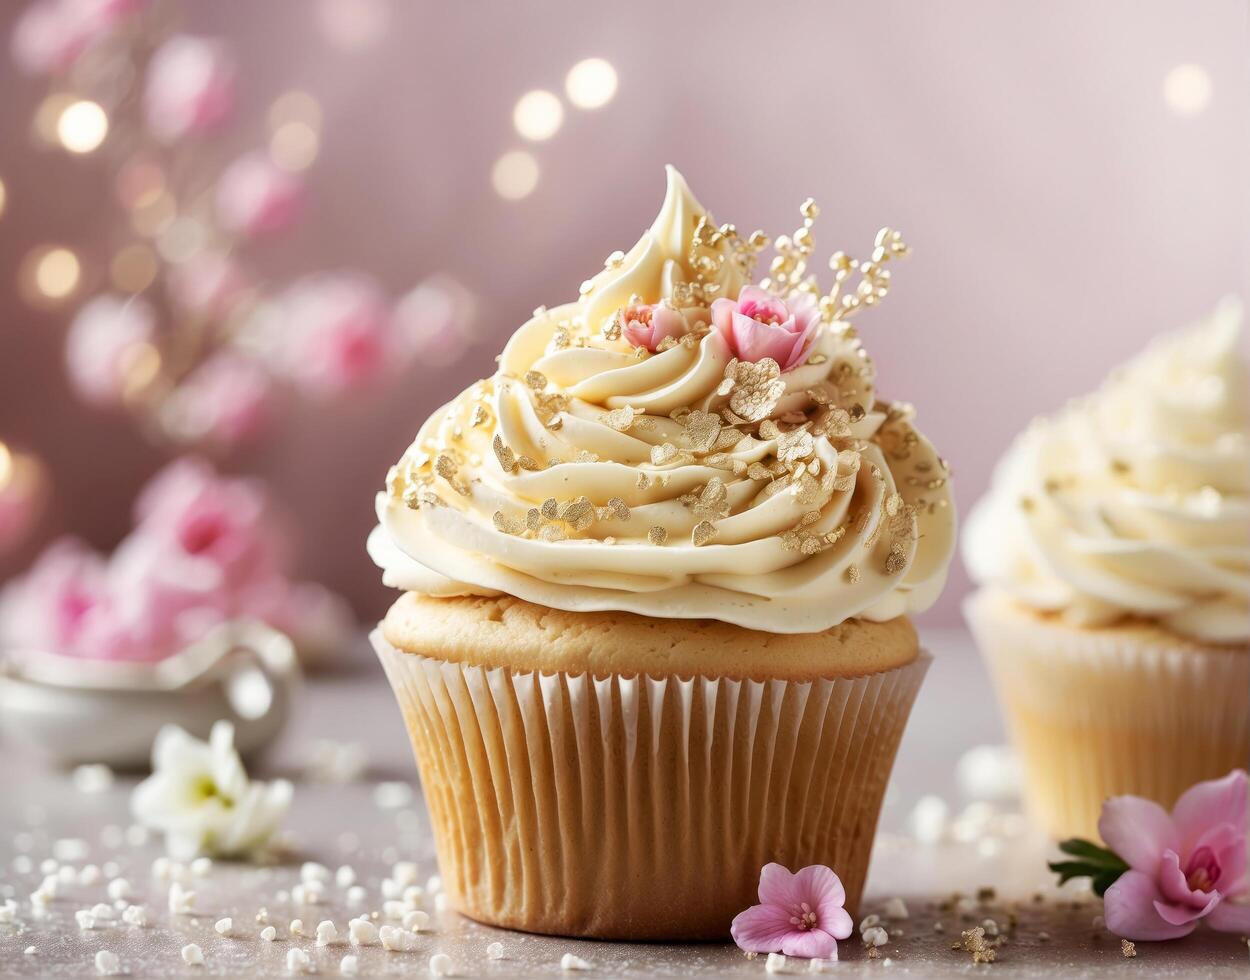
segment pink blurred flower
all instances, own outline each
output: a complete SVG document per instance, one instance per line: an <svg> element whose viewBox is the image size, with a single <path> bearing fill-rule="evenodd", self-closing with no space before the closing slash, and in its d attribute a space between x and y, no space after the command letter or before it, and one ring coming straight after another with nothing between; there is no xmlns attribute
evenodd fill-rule
<svg viewBox="0 0 1250 980"><path fill-rule="evenodd" d="M110 295L103 295L92 299L79 310L69 329L66 340L66 356L69 380L76 391L84 400L101 407L118 404L127 392L129 370L133 367L136 355L153 339L156 329L155 313L146 300L136 296L124 300Z"/></svg>
<svg viewBox="0 0 1250 980"><path fill-rule="evenodd" d="M1106 927L1118 936L1133 940L1166 940L1189 935L1203 918L1216 930L1245 934L1250 932L1250 878L1247 874L1247 846L1250 835L1250 815L1247 804L1247 772L1236 769L1224 778L1196 784L1180 797L1170 814L1155 802L1132 796L1111 797L1104 805L1098 828L1103 841L1130 867L1104 893Z"/></svg>
<svg viewBox="0 0 1250 980"><path fill-rule="evenodd" d="M246 274L230 255L219 252L201 252L170 268L169 285L174 301L188 312L212 318L223 318L229 315L251 287Z"/></svg>
<svg viewBox="0 0 1250 980"><path fill-rule="evenodd" d="M292 640L300 659L305 665L328 662L340 658L350 645L357 625L351 608L341 596L316 583L296 582L275 578L248 592L241 601L241 612L264 622L284 633Z"/></svg>
<svg viewBox="0 0 1250 980"><path fill-rule="evenodd" d="M460 283L448 276L439 274L419 283L396 303L393 319L404 343L425 366L440 367L450 365L460 358L473 339L472 330L475 302L471 293Z"/></svg>
<svg viewBox="0 0 1250 980"><path fill-rule="evenodd" d="M276 367L300 385L317 394L334 394L364 385L392 368L407 353L399 338L385 297L374 281L351 271L310 275L292 285L281 300L276 336L272 338Z"/></svg>
<svg viewBox="0 0 1250 980"><path fill-rule="evenodd" d="M756 286L748 285L742 288L737 301L723 298L714 301L711 308L713 324L728 343L735 356L741 361L756 362L764 358L772 358L785 372L802 362L817 332L820 322L814 301L808 296L798 297L789 303Z"/></svg>
<svg viewBox="0 0 1250 980"><path fill-rule="evenodd" d="M18 18L11 36L11 48L14 59L21 70L32 75L58 74L69 69L89 44L89 36L82 31L76 19L69 15L66 4L58 0L39 0L27 7Z"/></svg>
<svg viewBox="0 0 1250 980"><path fill-rule="evenodd" d="M144 96L146 116L152 132L163 142L173 142L186 136L203 134L215 128L228 118L234 106L234 65L221 42L185 35L176 35L165 42L154 54L149 65Z"/></svg>
<svg viewBox="0 0 1250 980"><path fill-rule="evenodd" d="M626 307L622 312L622 330L626 341L635 347L643 347L654 353L666 338L679 338L689 331L684 315L670 306L662 304L637 304Z"/></svg>
<svg viewBox="0 0 1250 980"><path fill-rule="evenodd" d="M185 442L209 442L225 447L233 446L255 435L264 425L269 415L272 387L270 375L252 360L234 351L224 350L213 355L187 375L169 396L162 409L166 425L174 437Z"/></svg>
<svg viewBox="0 0 1250 980"><path fill-rule="evenodd" d="M786 955L808 958L837 959L837 940L849 937L853 930L853 921L844 907L845 891L837 875L827 867L819 865L808 866L793 874L779 864L771 863L762 868L758 892L760 903L738 914L731 923L731 935L737 945L747 952L767 953L778 952Z"/></svg>
<svg viewBox="0 0 1250 980"><path fill-rule="evenodd" d="M263 153L250 153L233 162L221 176L217 185L216 206L219 220L226 229L248 238L279 232L293 223L303 202L303 182L299 177L278 167Z"/></svg>
<svg viewBox="0 0 1250 980"><path fill-rule="evenodd" d="M50 545L23 576L14 579L0 595L0 639L5 645L42 651L61 652L72 650L88 627L90 618L99 615L107 595L107 573L105 560L76 538L62 538Z"/></svg>

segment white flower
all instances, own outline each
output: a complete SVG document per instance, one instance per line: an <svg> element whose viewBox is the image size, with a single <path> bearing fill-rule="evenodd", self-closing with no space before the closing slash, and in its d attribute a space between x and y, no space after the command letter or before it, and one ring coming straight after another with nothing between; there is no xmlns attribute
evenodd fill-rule
<svg viewBox="0 0 1250 980"><path fill-rule="evenodd" d="M175 725L166 726L158 733L153 749L153 774L135 789L131 798L132 813L141 824L165 833L167 850L177 860L187 860L198 854L240 857L254 852L268 841L288 810L294 789L289 781L279 780L268 783L250 781L233 743L234 729L228 721L217 721L206 744Z"/></svg>

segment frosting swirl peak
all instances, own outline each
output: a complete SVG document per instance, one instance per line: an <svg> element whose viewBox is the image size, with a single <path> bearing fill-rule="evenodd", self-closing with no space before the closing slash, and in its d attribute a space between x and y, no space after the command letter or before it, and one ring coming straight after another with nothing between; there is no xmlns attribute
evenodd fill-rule
<svg viewBox="0 0 1250 980"><path fill-rule="evenodd" d="M857 270L862 279L851 299L821 294L806 270L814 205L804 205L804 229L778 243L770 278L751 286L753 260L766 241L714 223L671 167L665 199L658 218L628 253L614 253L573 303L538 311L507 343L495 375L473 385L428 420L376 499L379 523L369 549L393 587L437 595L508 593L548 607L577 611L620 610L667 618L712 618L775 633L818 632L853 616L882 621L926 608L940 592L953 543L954 513L945 464L913 426L911 407L877 400L874 367L842 314L882 297L889 276L880 267L904 249L896 234L883 233L869 263L835 257L838 283Z"/></svg>

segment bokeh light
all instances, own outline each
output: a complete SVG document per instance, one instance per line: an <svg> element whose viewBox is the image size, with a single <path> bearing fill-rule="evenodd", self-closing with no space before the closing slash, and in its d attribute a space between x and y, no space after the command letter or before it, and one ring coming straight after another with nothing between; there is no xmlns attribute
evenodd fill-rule
<svg viewBox="0 0 1250 980"><path fill-rule="evenodd" d="M0 440L0 490L8 485L12 478L14 468L12 452L4 442Z"/></svg>
<svg viewBox="0 0 1250 980"><path fill-rule="evenodd" d="M549 139L558 131L563 121L564 111L561 103L557 96L547 90L533 90L524 94L515 105L513 113L513 123L518 133L527 140L538 141Z"/></svg>
<svg viewBox="0 0 1250 980"><path fill-rule="evenodd" d="M2 179L0 182L0 216L3 216L7 200L7 194L6 187Z"/></svg>
<svg viewBox="0 0 1250 980"><path fill-rule="evenodd" d="M102 144L107 135L109 127L108 116L100 105L87 99L70 103L60 114L57 124L57 137L62 146L71 153L80 154L91 153Z"/></svg>
<svg viewBox="0 0 1250 980"><path fill-rule="evenodd" d="M349 50L356 50L370 46L380 40L385 34L391 20L391 11L389 0L318 0L316 10L317 25L325 39L335 46Z"/></svg>
<svg viewBox="0 0 1250 980"><path fill-rule="evenodd" d="M539 164L532 154L522 150L515 150L504 153L496 162L492 171L492 181L495 191L502 197L508 200L517 200L527 197L536 188L539 177Z"/></svg>
<svg viewBox="0 0 1250 980"><path fill-rule="evenodd" d="M286 124L293 122L303 123L316 130L320 129L322 122L322 110L316 98L307 92L299 90L291 90L277 97L271 105L268 114L268 121L271 133L276 131Z"/></svg>
<svg viewBox="0 0 1250 980"><path fill-rule="evenodd" d="M1206 109L1212 97L1213 85L1210 73L1200 65L1192 64L1181 64L1172 68L1165 77L1163 85L1164 99L1169 108L1179 115L1196 115Z"/></svg>
<svg viewBox="0 0 1250 980"><path fill-rule="evenodd" d="M115 254L110 264L110 278L113 284L119 291L132 294L141 292L150 286L156 277L159 265L156 255L150 247L141 243L135 243L124 247Z"/></svg>
<svg viewBox="0 0 1250 980"><path fill-rule="evenodd" d="M57 91L44 98L37 108L32 121L32 128L37 139L47 145L56 145L60 143L59 129L61 119L67 109L79 100L69 93Z"/></svg>
<svg viewBox="0 0 1250 980"><path fill-rule="evenodd" d="M595 109L606 105L615 95L618 85L617 73L612 64L604 59L595 57L582 60L573 66L568 73L565 80L565 91L570 101L576 106L583 109Z"/></svg>
<svg viewBox="0 0 1250 980"><path fill-rule="evenodd" d="M162 258L171 263L177 264L187 261L203 250L207 243L207 230L203 224L194 218L184 215L174 219L157 236L156 247Z"/></svg>
<svg viewBox="0 0 1250 980"><path fill-rule="evenodd" d="M143 156L137 156L125 162L119 170L116 180L116 193L123 206L129 210L146 207L159 197L165 188L165 176L159 165Z"/></svg>
<svg viewBox="0 0 1250 980"><path fill-rule="evenodd" d="M40 296L53 301L63 300L72 294L80 283L81 267L78 259L74 252L66 248L57 246L39 249L32 253L32 284Z"/></svg>
<svg viewBox="0 0 1250 980"><path fill-rule="evenodd" d="M271 136L269 148L271 158L275 164L285 170L295 172L305 170L314 162L319 151L320 143L318 131L308 124L300 121L292 121L279 126Z"/></svg>
<svg viewBox="0 0 1250 980"><path fill-rule="evenodd" d="M155 193L147 195L133 207L131 215L131 224L135 232L145 237L155 237L163 231L176 219L177 207L175 199L168 191L161 189Z"/></svg>

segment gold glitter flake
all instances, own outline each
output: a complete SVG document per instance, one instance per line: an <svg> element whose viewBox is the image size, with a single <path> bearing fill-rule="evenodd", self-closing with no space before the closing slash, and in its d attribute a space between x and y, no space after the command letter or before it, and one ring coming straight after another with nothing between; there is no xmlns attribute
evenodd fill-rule
<svg viewBox="0 0 1250 980"><path fill-rule="evenodd" d="M906 569L908 563L907 550L903 543L896 541L892 544L884 563L884 570L887 575L897 575Z"/></svg>
<svg viewBox="0 0 1250 980"><path fill-rule="evenodd" d="M511 474L516 472L519 467L515 454L504 443L500 435L496 434L492 442L492 446L500 466L505 473Z"/></svg>
<svg viewBox="0 0 1250 980"><path fill-rule="evenodd" d="M666 541L668 537L668 531L662 526L656 525L648 529L648 539L653 546L662 546Z"/></svg>
<svg viewBox="0 0 1250 980"><path fill-rule="evenodd" d="M700 517L714 519L722 518L728 515L730 510L727 488L722 480L714 477L700 490L681 496L680 501Z"/></svg>
<svg viewBox="0 0 1250 980"><path fill-rule="evenodd" d="M640 490L647 490L651 485L651 479L646 472L639 472L635 484L636 488Z"/></svg>
<svg viewBox="0 0 1250 980"><path fill-rule="evenodd" d="M546 388L548 381L545 375L535 370L531 370L526 373L524 377L524 383L530 388L535 391L541 392Z"/></svg>
<svg viewBox="0 0 1250 980"><path fill-rule="evenodd" d="M520 535L525 531L526 527L524 523L518 519L509 517L501 511L497 511L491 516L495 527L501 533L513 535Z"/></svg>
<svg viewBox="0 0 1250 980"><path fill-rule="evenodd" d="M717 389L717 394L730 396L729 409L746 422L756 422L768 417L785 391L785 382L780 379L781 371L776 361L770 358L764 358L755 363L743 362L735 358L726 367L723 380Z"/></svg>
<svg viewBox="0 0 1250 980"><path fill-rule="evenodd" d="M716 527L709 520L701 520L692 530L692 543L696 546L701 546L709 542L718 532Z"/></svg>
<svg viewBox="0 0 1250 980"><path fill-rule="evenodd" d="M608 500L606 505L598 511L599 520L614 520L623 522L631 519L631 511L622 498L618 497L613 497Z"/></svg>
<svg viewBox="0 0 1250 980"><path fill-rule="evenodd" d="M485 406L480 404L474 407L470 423L474 427L480 427L486 425L490 420L490 412Z"/></svg>
<svg viewBox="0 0 1250 980"><path fill-rule="evenodd" d="M559 519L570 526L575 531L583 531L589 528L597 516L594 506L588 498L582 496L560 508Z"/></svg>
<svg viewBox="0 0 1250 980"><path fill-rule="evenodd" d="M716 447L721 433L722 427L720 418L712 413L696 410L689 413L684 419L686 441L696 453L709 453Z"/></svg>
<svg viewBox="0 0 1250 980"><path fill-rule="evenodd" d="M685 465L693 462L694 458L691 454L682 450L670 443L665 443L652 447L650 454L652 464L656 466L673 465Z"/></svg>
<svg viewBox="0 0 1250 980"><path fill-rule="evenodd" d="M625 432L633 425L635 417L635 411L630 405L610 411L601 417L601 421L609 427L621 432Z"/></svg>
<svg viewBox="0 0 1250 980"><path fill-rule="evenodd" d="M971 930L962 931L962 948L972 954L972 962L978 964L984 964L993 963L996 958L996 948L986 940L986 932L984 927L978 926Z"/></svg>
<svg viewBox="0 0 1250 980"><path fill-rule="evenodd" d="M848 582L853 585L858 583L861 578L861 573L859 569L856 565L850 565L846 568L845 575Z"/></svg>
<svg viewBox="0 0 1250 980"><path fill-rule="evenodd" d="M1135 943L1126 939L1121 939L1121 950L1123 958L1133 958L1137 956L1136 946Z"/></svg>
<svg viewBox="0 0 1250 980"><path fill-rule="evenodd" d="M620 310L605 321L601 333L606 340L613 341L619 340L622 335L622 316Z"/></svg>

